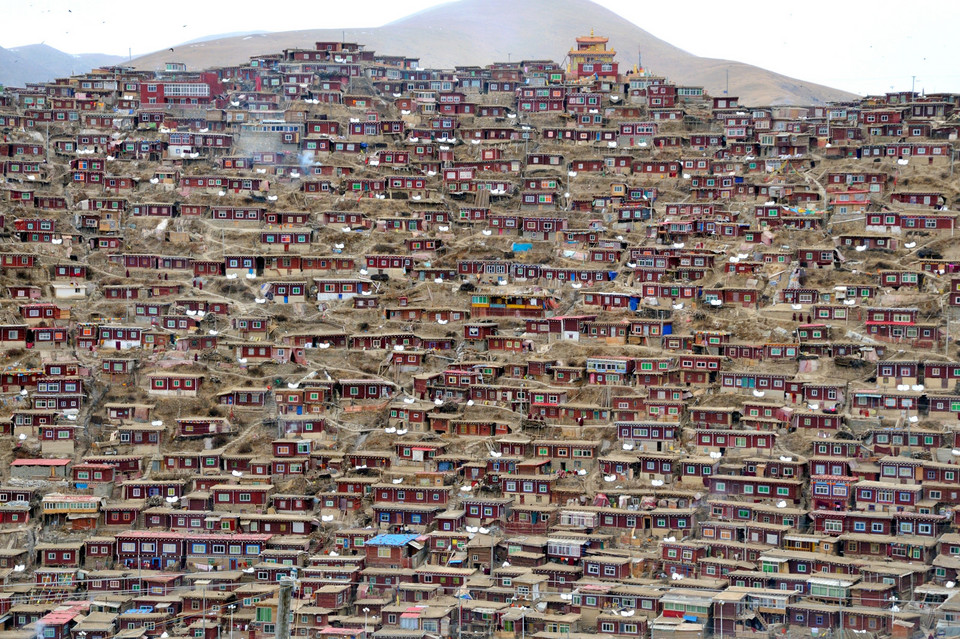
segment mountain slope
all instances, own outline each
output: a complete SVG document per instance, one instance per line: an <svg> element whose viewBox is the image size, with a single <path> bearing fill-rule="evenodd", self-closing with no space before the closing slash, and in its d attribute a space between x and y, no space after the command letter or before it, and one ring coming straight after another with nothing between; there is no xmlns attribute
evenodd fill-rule
<svg viewBox="0 0 960 639"><path fill-rule="evenodd" d="M71 55L44 44L37 44L7 49L0 48L0 84L11 86L22 86L28 82L43 82L77 73L83 73L100 66L114 64L125 59L119 56L100 54L89 54Z"/></svg>
<svg viewBox="0 0 960 639"><path fill-rule="evenodd" d="M423 67L451 67L458 64L488 64L495 61L530 59L563 60L577 36L593 32L610 38L610 46L618 51L618 58L624 68L633 67L641 51L644 65L655 73L665 75L677 83L702 86L715 96L723 93L729 71L729 91L748 104L807 104L852 98L854 94L785 76L744 63L698 57L655 37L622 17L588 0L461 0L421 11L381 27L368 29L323 29L282 32L213 40L148 55L134 60L134 66L143 69L161 69L164 62L173 60L184 62L192 69L246 62L250 56L292 48L312 48L315 41L348 39L382 53L419 56Z"/></svg>

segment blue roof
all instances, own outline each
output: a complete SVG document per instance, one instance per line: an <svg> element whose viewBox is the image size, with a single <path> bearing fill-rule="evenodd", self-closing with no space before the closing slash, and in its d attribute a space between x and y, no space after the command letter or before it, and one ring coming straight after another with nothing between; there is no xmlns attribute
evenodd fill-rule
<svg viewBox="0 0 960 639"><path fill-rule="evenodd" d="M420 535L416 534L380 534L364 542L365 545L398 546L403 546L416 539Z"/></svg>

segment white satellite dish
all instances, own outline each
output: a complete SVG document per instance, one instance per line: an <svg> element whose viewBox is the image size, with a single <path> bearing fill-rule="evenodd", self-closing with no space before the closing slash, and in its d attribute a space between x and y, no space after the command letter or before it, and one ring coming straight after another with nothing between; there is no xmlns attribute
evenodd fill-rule
<svg viewBox="0 0 960 639"><path fill-rule="evenodd" d="M782 500L781 500L776 503L777 508L785 508L787 505L786 501Z"/></svg>
<svg viewBox="0 0 960 639"><path fill-rule="evenodd" d="M161 420L155 420L151 422L153 426L161 426L163 425L163 421Z"/></svg>

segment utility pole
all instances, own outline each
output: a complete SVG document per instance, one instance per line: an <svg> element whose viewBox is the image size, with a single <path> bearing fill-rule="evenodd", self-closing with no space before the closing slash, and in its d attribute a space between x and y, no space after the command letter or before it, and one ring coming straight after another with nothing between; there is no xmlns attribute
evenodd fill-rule
<svg viewBox="0 0 960 639"><path fill-rule="evenodd" d="M277 619L276 630L276 639L290 639L290 622L289 624L291 602L294 580L290 577L282 577L280 580L280 589L278 597Z"/></svg>

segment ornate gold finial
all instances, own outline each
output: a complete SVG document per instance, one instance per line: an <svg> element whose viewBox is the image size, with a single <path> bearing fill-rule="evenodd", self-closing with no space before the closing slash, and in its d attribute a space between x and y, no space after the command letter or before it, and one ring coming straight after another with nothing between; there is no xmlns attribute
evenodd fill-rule
<svg viewBox="0 0 960 639"><path fill-rule="evenodd" d="M594 30L595 29L591 28L590 36L593 37L594 35Z"/></svg>

